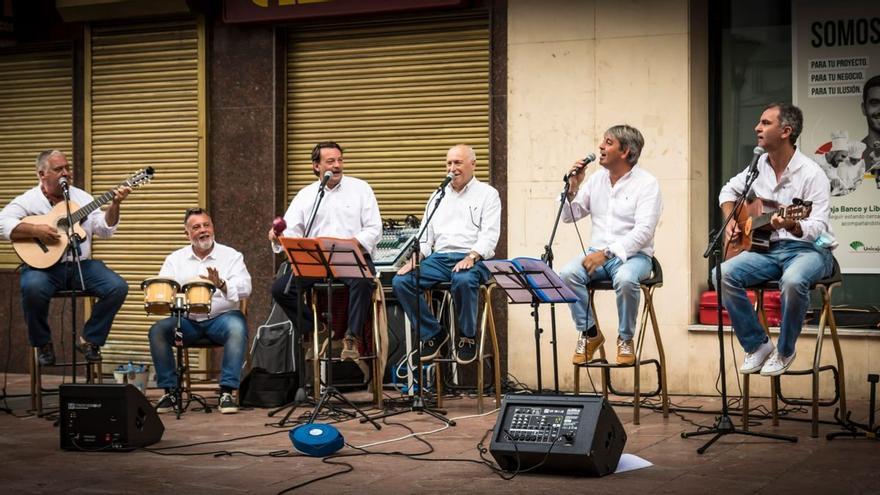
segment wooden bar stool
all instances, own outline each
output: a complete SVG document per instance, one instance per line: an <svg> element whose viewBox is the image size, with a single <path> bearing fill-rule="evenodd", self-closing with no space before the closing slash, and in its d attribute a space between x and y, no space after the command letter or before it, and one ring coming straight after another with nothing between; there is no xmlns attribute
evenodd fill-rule
<svg viewBox="0 0 880 495"><path fill-rule="evenodd" d="M835 321L831 305L831 296L833 289L841 285L842 277L839 265L835 257L833 261L833 271L830 277L818 281L810 287L819 291L822 299L822 305L812 368L803 370L788 370L782 375L811 375L812 389L811 399L787 398L782 394L780 376L773 376L771 382L771 402L772 424L778 427L778 399L787 405L810 406L812 419L811 437L818 438L818 408L831 406L840 401L840 418L846 418L847 411L846 404L844 364ZM759 285L747 288L756 292L756 309L761 323L768 336L770 335L763 299L764 292L768 290L779 290L778 281L769 281ZM835 387L834 397L828 399L819 399L819 378L822 371L832 371ZM835 354L837 366L831 365L820 365L821 356L826 326L829 330ZM743 375L743 429L748 430L749 414L749 391L750 375Z"/></svg>
<svg viewBox="0 0 880 495"><path fill-rule="evenodd" d="M640 283L644 299L639 329L636 338L636 358L633 364L629 365L612 364L607 361L603 345L599 350L600 357L584 364L574 365L574 395L580 394L580 368L600 368L602 376L602 395L607 399L610 390L614 395L633 396L633 421L636 425L640 424L640 401L642 397L661 396L662 412L664 418L668 418L669 408L666 373L665 354L653 303L653 294L655 289L663 285L662 267L656 258L652 256L652 272L650 277ZM632 367L634 371L633 393L615 390L612 384L609 369L614 368L627 368ZM647 393L642 392L640 386L640 366L650 364L656 366L658 385L656 389ZM646 332L646 325L650 319L659 356L659 361L655 359L642 360L642 354ZM595 290L614 290L611 279L589 283L589 288L591 309L597 329L601 331L597 316L595 304Z"/></svg>
<svg viewBox="0 0 880 495"><path fill-rule="evenodd" d="M214 362L213 355L213 350L219 348L223 348L223 345L211 341L207 336L203 336L194 342L183 347L182 352L183 360L186 364L184 376L184 381L182 393L186 395L189 403L193 400L193 395L196 390L205 391L215 391L219 386L219 376L221 372ZM192 367L190 364L189 349L206 349L205 359L202 367ZM241 298L239 309L246 318L248 313L248 298ZM191 375L193 374L205 376L194 381ZM246 353L246 359L250 359L250 353Z"/></svg>
<svg viewBox="0 0 880 495"><path fill-rule="evenodd" d="M495 401L495 408L500 407L501 401L500 354L493 313L492 294L496 286L492 280L486 284L481 285L478 296L481 300L476 344L477 382L477 406L478 414L482 414L485 385L485 362L491 358L494 377ZM438 317L445 313L448 317L450 342L454 341L457 319L451 291L451 283L446 282L438 285L426 291L429 305L431 306L431 291L439 291L443 293L439 308ZM442 363L450 363L454 366L461 366L450 353L450 357L438 357L430 361L435 364L434 370L437 395L437 408L443 408L443 386ZM487 350L487 339L492 348ZM455 347L450 343L450 348Z"/></svg>
<svg viewBox="0 0 880 495"><path fill-rule="evenodd" d="M47 389L42 386L42 367L38 361L39 348L32 346L28 361L30 384L31 408L36 412L38 417L44 416L43 393L57 393L58 389ZM77 360L77 366L84 366L86 371L86 383L104 383L101 371L101 363L90 363L83 358ZM77 301L82 298L86 298L86 306L91 307L93 297L82 291L76 291L76 297ZM55 293L52 297L56 299L71 298L72 291L64 290ZM52 368L69 368L73 364L64 362L45 367ZM73 307L71 310L75 320L76 311ZM59 352L63 354L63 348Z"/></svg>

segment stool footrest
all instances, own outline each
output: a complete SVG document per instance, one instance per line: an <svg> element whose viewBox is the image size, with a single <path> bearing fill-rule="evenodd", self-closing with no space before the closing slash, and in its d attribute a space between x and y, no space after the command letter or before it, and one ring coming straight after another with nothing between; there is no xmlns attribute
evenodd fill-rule
<svg viewBox="0 0 880 495"><path fill-rule="evenodd" d="M654 365L657 376L657 386L655 390L638 393L640 397L652 397L661 395L662 382L661 369L660 363L657 359L639 360L639 366L650 365ZM609 363L603 359L598 359L582 364L578 364L573 366L585 368L602 368L606 369L625 368L631 368L635 367L635 363L622 365ZM605 373L605 383L607 388L613 395L634 397L634 392L619 391L613 385L610 373Z"/></svg>
<svg viewBox="0 0 880 495"><path fill-rule="evenodd" d="M840 401L840 377L837 368L833 365L825 365L818 368L818 372L828 371L832 371L834 386L834 397L824 400L820 398L817 402L818 406L825 407L831 406ZM773 378L777 392L777 396L784 404L796 406L811 406L814 402L810 399L796 398L786 398L782 392L780 376L774 376ZM813 375L813 370L788 370L783 375L796 376Z"/></svg>

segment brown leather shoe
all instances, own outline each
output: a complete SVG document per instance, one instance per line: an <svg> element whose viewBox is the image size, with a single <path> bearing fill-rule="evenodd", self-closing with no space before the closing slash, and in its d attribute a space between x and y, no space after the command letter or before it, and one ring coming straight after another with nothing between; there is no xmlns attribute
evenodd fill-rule
<svg viewBox="0 0 880 495"><path fill-rule="evenodd" d="M343 360L347 360L358 361L360 357L358 349L358 342L356 338L352 336L346 336L343 340L343 349L340 354L340 358Z"/></svg>
<svg viewBox="0 0 880 495"><path fill-rule="evenodd" d="M595 353L605 342L605 337L599 330L596 337L587 337L585 333L581 333L579 337L574 355L571 362L576 365L581 365L593 360Z"/></svg>

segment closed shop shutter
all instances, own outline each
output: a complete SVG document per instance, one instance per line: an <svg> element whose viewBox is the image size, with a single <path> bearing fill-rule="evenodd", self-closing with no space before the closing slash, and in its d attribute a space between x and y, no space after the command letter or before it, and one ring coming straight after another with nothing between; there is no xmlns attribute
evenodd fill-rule
<svg viewBox="0 0 880 495"><path fill-rule="evenodd" d="M445 155L449 147L462 142L473 146L478 156L477 177L488 181L489 115L489 24L486 12L466 12L451 14L436 14L367 23L332 23L291 27L288 34L286 98L287 108L287 197L288 201L303 187L316 179L311 170L310 152L316 141L337 140L345 149L345 173L368 181L376 193L383 218L402 218L410 213L421 217L428 196L445 176Z"/></svg>
<svg viewBox="0 0 880 495"><path fill-rule="evenodd" d="M131 361L149 363L148 328L158 318L145 316L140 284L145 278L156 276L166 256L187 243L183 233L183 212L187 207L206 206L206 153L204 25L200 18L132 23L92 24L87 31L85 48L85 135L86 185L93 194L100 194L114 187L137 170L149 166L155 167L156 175L152 182L131 194L123 204L119 228L113 238L95 242L94 257L103 260L129 283L129 297L115 320L108 343L104 349L105 362L112 363Z"/></svg>
<svg viewBox="0 0 880 495"><path fill-rule="evenodd" d="M73 55L70 45L58 46L47 46L25 50L16 48L14 52L0 52L0 177L0 207L4 206L15 197L37 184L35 161L39 152L48 149L58 149L66 153L69 160L73 160ZM7 269L14 268L21 263L9 242L0 242L0 268Z"/></svg>

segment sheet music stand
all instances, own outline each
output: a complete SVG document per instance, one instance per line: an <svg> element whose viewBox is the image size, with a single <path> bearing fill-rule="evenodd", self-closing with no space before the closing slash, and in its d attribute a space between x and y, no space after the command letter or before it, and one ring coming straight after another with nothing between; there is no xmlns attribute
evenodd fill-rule
<svg viewBox="0 0 880 495"><path fill-rule="evenodd" d="M510 260L488 260L483 262L495 279L497 284L507 295L511 304L530 304L532 308L531 314L534 320L538 394L543 392L540 342L540 337L543 330L540 326L539 315L540 303L571 303L577 301L577 296L548 265L538 259L521 257Z"/></svg>
<svg viewBox="0 0 880 495"><path fill-rule="evenodd" d="M307 423L313 423L324 406L332 410L331 398L336 398L355 412L342 411L352 417L360 415L377 429L381 429L380 425L366 415L366 413L351 402L333 385L332 372L333 367L332 320L332 292L335 280L339 278L373 278L356 239L341 239L325 237L317 238L292 238L280 237L279 240L291 263L292 276L309 278L324 279L327 285L327 325L332 330L328 338L327 358L321 358L316 354L315 359L325 360L327 367L327 384Z"/></svg>

